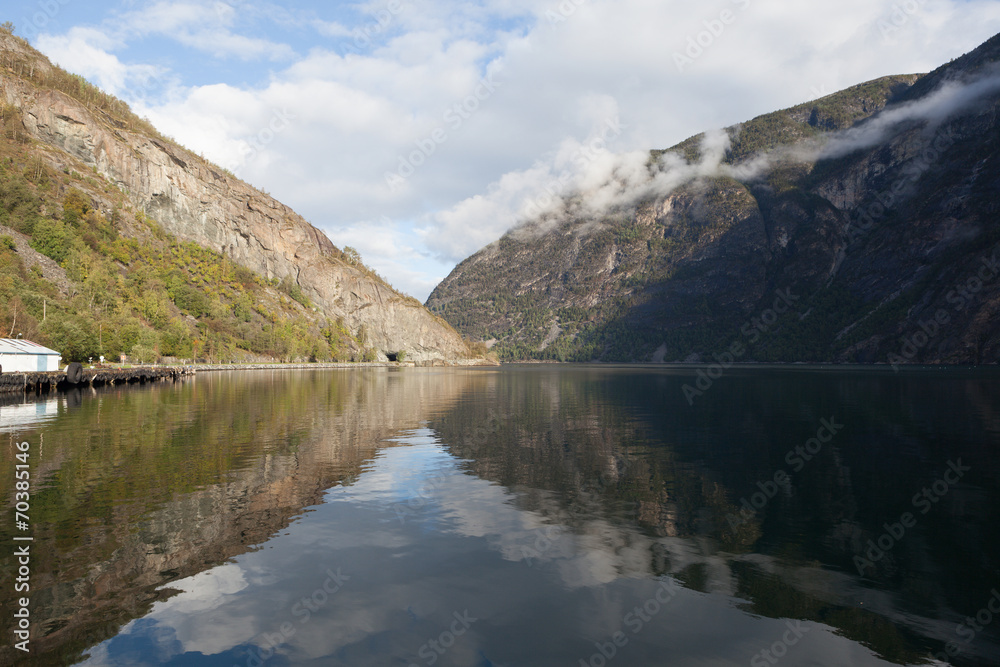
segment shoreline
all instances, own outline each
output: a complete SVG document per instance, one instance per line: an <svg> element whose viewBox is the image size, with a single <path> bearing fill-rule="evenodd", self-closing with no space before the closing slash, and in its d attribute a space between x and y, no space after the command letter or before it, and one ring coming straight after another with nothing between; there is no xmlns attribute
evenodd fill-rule
<svg viewBox="0 0 1000 667"><path fill-rule="evenodd" d="M938 364L934 363L918 364L899 364L895 366L886 362L870 363L804 362L736 362L723 365L715 362L604 362L596 361L588 362L528 361L501 362L500 366L554 366L608 368L646 370L696 371L711 368L720 368L725 372L732 370L791 370L814 371L832 370L849 371L886 371L895 373L905 371L964 370L1000 370L1000 364Z"/></svg>
<svg viewBox="0 0 1000 667"><path fill-rule="evenodd" d="M987 372L1000 369L999 364L967 365L923 364L901 364L896 366L886 363L859 364L854 363L764 362L738 362L724 366L704 362L638 363L527 361L503 362L479 359L390 362L345 362L161 365L84 367L77 382L69 381L66 371L17 373L9 372L0 374L0 393L44 393L69 387L124 384L177 380L184 376L195 376L201 372L323 370L429 368L499 368L503 367L600 369L617 370L685 372L696 374L710 369L720 376L730 371L867 372L898 373L961 371Z"/></svg>
<svg viewBox="0 0 1000 667"><path fill-rule="evenodd" d="M330 362L270 363L194 364L178 364L147 366L129 366L124 369L181 369L206 372L254 370L308 370L374 368L492 368L520 366L528 367L611 368L653 370L694 370L721 367L725 370L747 369L816 370L860 370L883 371L981 370L1000 369L1000 364L900 364L895 366L885 362L867 363L819 362L757 362L751 361L737 362L723 366L713 362L604 362L600 361L578 362L564 362L549 360L496 361L477 359L446 360L386 362Z"/></svg>
<svg viewBox="0 0 1000 667"><path fill-rule="evenodd" d="M0 394L45 394L63 391L72 388L137 384L168 381L177 381L184 377L194 377L203 372L275 370L283 371L296 370L322 370L388 368L416 368L420 367L453 368L496 367L500 363L473 359L448 361L436 360L421 362L335 362L302 363L212 364L132 365L128 366L108 365L96 367L73 364L60 371L32 372L12 372L0 373ZM71 376L72 366L76 366L75 376Z"/></svg>
<svg viewBox="0 0 1000 667"><path fill-rule="evenodd" d="M176 366L198 372L240 371L263 370L318 370L341 369L374 368L426 368L479 367L498 367L500 363L477 359L443 361L442 360L420 361L386 362L327 362L228 364L193 364Z"/></svg>
<svg viewBox="0 0 1000 667"><path fill-rule="evenodd" d="M186 376L193 376L196 372L189 368L170 366L172 367L94 368L83 369L79 364L72 364L62 371L10 372L0 374L0 393L45 394L58 392L72 388L137 384L145 384L157 382L175 382Z"/></svg>

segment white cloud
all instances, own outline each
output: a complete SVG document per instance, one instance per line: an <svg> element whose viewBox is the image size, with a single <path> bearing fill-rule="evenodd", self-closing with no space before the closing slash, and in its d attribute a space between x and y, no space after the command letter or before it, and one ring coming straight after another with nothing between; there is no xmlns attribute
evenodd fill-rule
<svg viewBox="0 0 1000 667"><path fill-rule="evenodd" d="M728 0L712 6L675 0L587 0L575 3L498 0L456 5L408 0L364 49L355 44L355 29L373 26L388 4L375 1L354 8L358 11L303 20L304 30L326 41L308 43L307 52L254 88L217 85L177 88L165 103L154 99L142 109L168 134L221 163L244 159L252 142L284 108L297 118L241 167L241 175L263 187L330 232L334 243L358 242L375 221L387 217L425 275L421 279L389 244L369 243L364 259L402 289L425 298L431 277L498 237L550 187L598 173L600 165L634 169L641 151L668 146L707 129L725 126L882 75L929 71L1000 31L1000 4L989 0L925 0L914 13L898 13L899 0L848 0L833 4L791 4L777 0ZM185 2L156 2L150 15L124 14L140 34L165 34L186 46L215 56L291 58L288 48L246 17L267 16L266 6L244 2L236 15L223 2L205 7ZM136 71L114 58L115 40L132 39L117 33L109 43L73 32L44 44L95 71L119 90ZM674 54L685 54L690 39L703 41L702 52L679 72ZM621 130L591 149L603 123L617 116ZM385 179L408 161L415 170L392 191ZM496 89L474 97L486 72L492 73ZM730 20L719 31L723 8Z"/></svg>
<svg viewBox="0 0 1000 667"><path fill-rule="evenodd" d="M870 121L839 134L822 151L822 157L833 158L843 156L860 149L869 148L881 143L892 129L908 121L927 122L933 128L956 113L972 107L986 97L1000 92L1000 67L994 67L992 73L970 82L949 81L932 93L916 101L889 109Z"/></svg>
<svg viewBox="0 0 1000 667"><path fill-rule="evenodd" d="M223 625L215 622L209 626L197 621L199 614L210 613L228 604L250 585L242 568L235 563L228 563L169 584L164 588L177 589L180 593L164 601L155 603L151 613L162 622L171 625L174 630L173 636L179 641L183 652L199 652L210 655L224 651L236 643L252 639L255 633L254 622L249 618L227 617Z"/></svg>
<svg viewBox="0 0 1000 667"><path fill-rule="evenodd" d="M122 97L132 92L140 92L149 88L166 76L166 70L159 66L144 64L127 64L122 62L112 52L120 44L101 31L83 27L74 27L65 36L40 35L36 46L53 61L66 69L82 76L109 93Z"/></svg>
<svg viewBox="0 0 1000 667"><path fill-rule="evenodd" d="M121 39L132 39L136 36L159 35L173 39L182 44L218 58L235 57L244 60L291 60L296 53L290 46L265 39L249 37L233 33L232 29L239 17L237 9L224 2L205 4L162 0L137 10L126 13L111 22L109 28L117 33Z"/></svg>
<svg viewBox="0 0 1000 667"><path fill-rule="evenodd" d="M288 60L294 57L294 50L288 45L274 43L267 40L249 38L233 34L226 30L199 30L179 33L174 37L182 43L217 57L226 57L231 55L246 60L268 59L273 60Z"/></svg>
<svg viewBox="0 0 1000 667"><path fill-rule="evenodd" d="M219 24L232 21L233 9L224 3L202 4L164 0L146 6L139 10L126 13L121 19L122 29L131 29L142 35L153 33L166 34L189 29L206 24Z"/></svg>
<svg viewBox="0 0 1000 667"><path fill-rule="evenodd" d="M370 258L379 257L377 272L397 289L404 285L415 292L429 294L451 269L450 265L440 262L431 256L422 238L412 225L383 216L379 220L355 222L347 226L328 229L328 233L343 247L350 246L358 250L365 262L370 264Z"/></svg>
<svg viewBox="0 0 1000 667"><path fill-rule="evenodd" d="M315 20L312 25L322 34L329 37L344 37L352 34L352 30L349 28L337 22L329 21Z"/></svg>

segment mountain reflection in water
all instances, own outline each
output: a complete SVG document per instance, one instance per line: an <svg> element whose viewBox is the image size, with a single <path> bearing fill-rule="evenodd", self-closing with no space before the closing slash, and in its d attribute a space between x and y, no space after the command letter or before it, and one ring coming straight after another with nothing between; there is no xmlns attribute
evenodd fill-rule
<svg viewBox="0 0 1000 667"><path fill-rule="evenodd" d="M1000 586L997 473L1000 469L1000 387L986 371L885 372L855 370L761 369L731 371L692 407L682 397L691 370L578 367L510 367L501 369L409 369L205 374L183 384L103 392L45 406L45 420L11 425L6 457L13 469L14 438L32 443L34 549L32 567L33 661L37 664L142 665L582 665L815 664L988 664L1000 661L997 626L966 626ZM0 479L4 498L13 498L12 473ZM6 585L0 595L9 609L15 593ZM5 647L4 662L20 657Z"/></svg>

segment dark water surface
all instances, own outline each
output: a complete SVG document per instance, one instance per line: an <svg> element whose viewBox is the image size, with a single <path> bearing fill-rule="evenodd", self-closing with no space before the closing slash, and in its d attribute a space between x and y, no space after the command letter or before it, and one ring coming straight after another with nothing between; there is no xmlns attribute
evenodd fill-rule
<svg viewBox="0 0 1000 667"><path fill-rule="evenodd" d="M886 371L796 368L731 370L689 406L681 387L696 380L692 370L545 366L495 369L376 369L203 374L182 384L72 394L20 405L0 402L0 493L6 509L0 527L2 663L25 661L13 644L15 535L31 534L31 660L40 665L346 666L685 665L1000 665L1000 374L973 370ZM15 530L14 475L18 441L31 445L31 533Z"/></svg>

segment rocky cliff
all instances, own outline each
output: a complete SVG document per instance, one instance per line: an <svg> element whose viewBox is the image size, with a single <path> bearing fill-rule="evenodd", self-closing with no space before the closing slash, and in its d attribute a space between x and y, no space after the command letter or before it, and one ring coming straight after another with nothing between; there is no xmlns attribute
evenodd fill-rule
<svg viewBox="0 0 1000 667"><path fill-rule="evenodd" d="M340 318L354 332L364 327L368 344L383 357L403 350L410 360L460 359L471 356L460 335L415 300L395 291L370 271L353 263L321 232L283 204L170 141L66 93L43 84L54 68L27 44L6 32L0 37L0 102L18 111L26 136L41 145L40 156L58 170L87 167L117 186L135 206L157 222L163 230L184 241L191 241L228 256L231 260L267 278L292 281L328 319Z"/></svg>
<svg viewBox="0 0 1000 667"><path fill-rule="evenodd" d="M588 200L585 192L570 193L562 210L528 223L466 260L432 293L427 305L468 335L492 342L502 357L637 361L807 361L994 363L1000 360L1000 228L995 224L1000 183L998 137L1000 36L927 76L889 77L725 130L725 153L716 164L703 135L668 150L651 152L648 184L622 183L622 188L657 192L595 212L573 203ZM695 175L687 179L670 177L686 170Z"/></svg>

